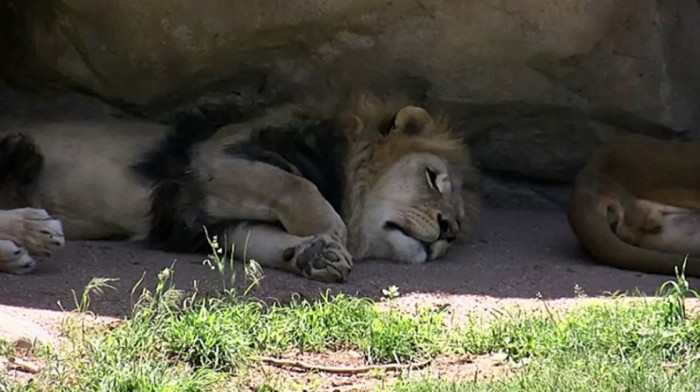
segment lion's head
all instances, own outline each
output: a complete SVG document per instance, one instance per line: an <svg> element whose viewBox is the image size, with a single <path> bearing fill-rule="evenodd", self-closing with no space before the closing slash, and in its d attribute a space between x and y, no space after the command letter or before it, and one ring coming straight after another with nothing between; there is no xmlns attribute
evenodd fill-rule
<svg viewBox="0 0 700 392"><path fill-rule="evenodd" d="M468 231L474 224L479 207L474 170L470 167L468 151L460 139L450 130L444 117L434 118L423 108L409 105L395 106L365 100L356 110L353 117L357 125L354 133L356 137L346 168L347 194L344 211L349 231L349 249L356 258L382 258L408 263L421 263L443 257L460 233Z"/></svg>

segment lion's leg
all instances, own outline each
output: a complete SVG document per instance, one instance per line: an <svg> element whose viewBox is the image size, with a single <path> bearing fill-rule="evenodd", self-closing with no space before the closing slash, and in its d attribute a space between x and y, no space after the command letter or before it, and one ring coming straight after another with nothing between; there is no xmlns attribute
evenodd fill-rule
<svg viewBox="0 0 700 392"><path fill-rule="evenodd" d="M226 242L235 244L235 256L240 259L246 258L255 260L263 266L278 269L286 270L310 278L323 281L345 281L352 269L352 258L343 245L326 234L320 234L303 237L289 234L277 226L265 224L240 224L225 233L226 237Z"/></svg>
<svg viewBox="0 0 700 392"><path fill-rule="evenodd" d="M345 245L347 237L347 228L342 219L320 192L314 184L304 178L271 165L259 162L226 157L210 161L205 174L208 178L204 181L206 198L205 204L207 213L217 220L239 220L280 222L288 234L303 237L322 234L327 234Z"/></svg>
<svg viewBox="0 0 700 392"><path fill-rule="evenodd" d="M342 219L313 183L302 177L266 163L228 157L218 157L207 162L199 173L203 180L205 213L216 222L238 221L261 222L256 224L241 224L232 226L225 231L229 243L233 242L241 258L244 246L247 257L256 259L263 266L291 271L310 278L327 281L345 281L352 268L352 259L346 248L347 230Z"/></svg>

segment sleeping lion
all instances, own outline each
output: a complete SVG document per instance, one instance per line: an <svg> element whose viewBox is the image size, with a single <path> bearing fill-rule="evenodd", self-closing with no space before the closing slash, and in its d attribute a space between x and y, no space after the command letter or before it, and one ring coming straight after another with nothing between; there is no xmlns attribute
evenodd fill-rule
<svg viewBox="0 0 700 392"><path fill-rule="evenodd" d="M572 192L568 217L574 232L583 247L599 261L617 267L651 273L674 274L676 267L680 270L687 255L685 275L700 277L700 143L661 140L642 138L626 139L603 146L592 156L576 178Z"/></svg>
<svg viewBox="0 0 700 392"><path fill-rule="evenodd" d="M311 116L293 105L273 107L254 119L207 130L190 120L177 127L133 120L85 121L7 121L0 136L0 271L19 274L35 270L37 254L49 255L64 245L65 239L112 239L145 240L151 246L170 251L198 252L207 250L204 229L235 245L236 257L248 256L266 267L280 269L323 281L345 281L353 268L353 259L378 258L418 264L443 257L458 236L473 226L479 206L476 181L467 150L442 117L434 118L423 108L365 96L347 109L328 116Z"/></svg>

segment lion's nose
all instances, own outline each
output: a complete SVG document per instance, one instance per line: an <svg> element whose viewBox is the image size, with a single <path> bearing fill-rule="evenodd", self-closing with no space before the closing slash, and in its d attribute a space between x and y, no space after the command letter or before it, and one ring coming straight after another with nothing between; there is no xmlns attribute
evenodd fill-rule
<svg viewBox="0 0 700 392"><path fill-rule="evenodd" d="M442 214L438 214L437 218L439 226L440 232L440 237L438 238L451 242L456 239L458 230L457 229L457 225L456 221L452 221L448 219Z"/></svg>

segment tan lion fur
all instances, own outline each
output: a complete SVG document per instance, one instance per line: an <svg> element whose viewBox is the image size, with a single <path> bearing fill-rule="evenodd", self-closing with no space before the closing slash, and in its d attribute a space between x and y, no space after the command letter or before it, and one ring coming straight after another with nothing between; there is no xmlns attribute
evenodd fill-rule
<svg viewBox="0 0 700 392"><path fill-rule="evenodd" d="M700 218L700 144L687 142L667 141L645 138L623 138L600 148L577 175L572 191L569 210L569 221L582 246L599 261L622 268L654 273L671 274L683 264L685 256L689 255L685 272L689 275L700 276Z"/></svg>
<svg viewBox="0 0 700 392"><path fill-rule="evenodd" d="M360 241L364 229L362 222L366 212L365 207L367 200L380 195L374 195L371 191L379 177L385 173L389 167L405 156L418 153L432 154L444 158L453 168L455 177L461 182L464 201L467 211L463 213L466 220L462 226L465 233L474 226L480 207L476 186L478 181L475 171L470 165L469 153L461 138L453 132L445 115L441 114L429 124L419 124L422 128L415 130L416 134L393 131L386 135L380 134L377 129L383 127L403 108L409 106L406 101L395 100L383 101L373 96L361 96L356 102L351 113L352 119L356 121L356 127L348 129L352 143L346 165L346 182L353 185L348 187L343 210L348 226L350 241L349 248L354 249L356 254L361 255L367 244Z"/></svg>

